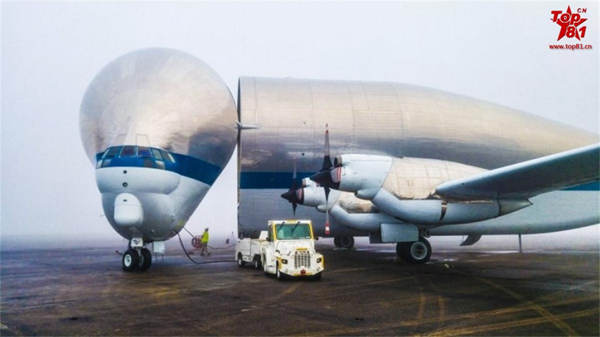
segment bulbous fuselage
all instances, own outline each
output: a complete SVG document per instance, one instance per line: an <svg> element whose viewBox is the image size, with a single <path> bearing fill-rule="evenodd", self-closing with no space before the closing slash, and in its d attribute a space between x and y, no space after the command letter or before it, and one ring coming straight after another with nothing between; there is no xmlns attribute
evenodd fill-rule
<svg viewBox="0 0 600 337"><path fill-rule="evenodd" d="M106 217L115 230L125 238L142 237L144 241L165 240L176 234L184 225L203 198L230 158L236 142L236 108L229 89L216 73L202 61L190 55L176 50L155 48L135 51L118 58L103 68L92 81L86 91L80 108L80 129L82 141L87 154L96 167L96 178Z"/></svg>

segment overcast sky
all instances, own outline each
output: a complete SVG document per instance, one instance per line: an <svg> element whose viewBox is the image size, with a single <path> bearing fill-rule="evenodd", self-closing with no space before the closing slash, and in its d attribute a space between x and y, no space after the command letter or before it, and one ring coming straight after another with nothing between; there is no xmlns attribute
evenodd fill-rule
<svg viewBox="0 0 600 337"><path fill-rule="evenodd" d="M79 108L85 89L97 72L110 61L132 50L149 47L168 47L182 50L198 57L215 69L235 93L238 77L245 75L332 79L394 81L427 86L486 100L526 111L598 133L598 41L599 19L597 3L552 2L462 3L257 3L47 3L41 4L2 2L2 97L1 234L77 238L101 237L119 239L104 217L92 167L85 154L80 141L78 122ZM188 227L196 231L208 225L220 234L234 231L236 222L236 167L233 159L191 219ZM588 28L582 43L594 45L592 51L550 51L548 45L556 41L560 27L550 21L552 10L565 10L568 5L587 8Z"/></svg>

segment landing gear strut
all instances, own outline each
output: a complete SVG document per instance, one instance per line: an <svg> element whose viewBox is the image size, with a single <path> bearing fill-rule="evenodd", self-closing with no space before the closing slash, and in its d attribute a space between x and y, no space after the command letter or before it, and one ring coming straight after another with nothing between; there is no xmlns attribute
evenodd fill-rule
<svg viewBox="0 0 600 337"><path fill-rule="evenodd" d="M142 247L132 247L130 242L129 249L122 255L122 269L127 272L131 272L136 270L143 271L147 270L151 266L152 262L152 255L149 249Z"/></svg>
<svg viewBox="0 0 600 337"><path fill-rule="evenodd" d="M349 249L353 248L354 244L354 238L351 236L337 236L335 237L334 238L334 243L335 247L340 248L344 248Z"/></svg>
<svg viewBox="0 0 600 337"><path fill-rule="evenodd" d="M397 245L396 250L398 257L399 257L410 263L417 264L422 264L428 262L430 259L432 251L431 246L426 238L420 237L419 241L409 242L398 242Z"/></svg>

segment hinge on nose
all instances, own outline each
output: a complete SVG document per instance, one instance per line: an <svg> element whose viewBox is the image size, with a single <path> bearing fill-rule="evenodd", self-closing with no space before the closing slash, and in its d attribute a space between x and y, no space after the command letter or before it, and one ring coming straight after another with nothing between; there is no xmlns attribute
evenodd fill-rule
<svg viewBox="0 0 600 337"><path fill-rule="evenodd" d="M236 128L239 130L246 130L259 129L260 127L259 125L247 124L243 124L238 121L236 121Z"/></svg>

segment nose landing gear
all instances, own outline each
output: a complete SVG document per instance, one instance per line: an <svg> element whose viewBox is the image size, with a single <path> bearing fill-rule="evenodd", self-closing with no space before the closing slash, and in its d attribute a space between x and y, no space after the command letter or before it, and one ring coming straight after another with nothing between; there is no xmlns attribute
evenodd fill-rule
<svg viewBox="0 0 600 337"><path fill-rule="evenodd" d="M136 250L130 248L123 254L122 259L122 269L125 271L130 272L136 270L139 264L140 256Z"/></svg>
<svg viewBox="0 0 600 337"><path fill-rule="evenodd" d="M152 255L149 249L142 247L132 247L132 243L136 243L136 240L132 240L130 243L130 248L123 254L122 259L122 267L123 271L130 272L137 271L135 270L143 271L147 270L151 266L152 262Z"/></svg>

